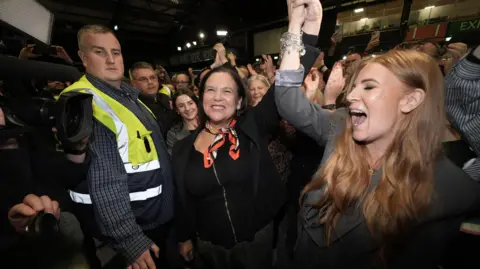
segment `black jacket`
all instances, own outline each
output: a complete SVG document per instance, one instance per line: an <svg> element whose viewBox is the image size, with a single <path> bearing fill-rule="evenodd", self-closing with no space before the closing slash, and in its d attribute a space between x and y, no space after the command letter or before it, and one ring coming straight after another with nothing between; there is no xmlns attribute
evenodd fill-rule
<svg viewBox="0 0 480 269"><path fill-rule="evenodd" d="M170 97L164 94L158 93L156 99L152 97L141 94L139 95L139 99L152 111L156 118L159 123L160 127L163 137L166 137L168 130L172 127L174 119L174 113L170 106Z"/></svg>
<svg viewBox="0 0 480 269"><path fill-rule="evenodd" d="M255 233L272 221L286 201L286 191L270 155L268 148L269 138L279 125L280 120L274 98L275 85L272 85L259 104L242 115L238 117L236 126L237 132L242 132L248 137L248 141L241 141L241 143L249 143L251 150L251 168L253 172L254 194L253 222L251 226ZM175 215L177 237L180 242L195 238L196 234L195 213L195 198L187 190L185 184L185 168L188 161L193 144L201 129L200 127L196 132L182 140L177 142L172 151L172 164L177 193ZM301 58L301 62L308 71L319 55L319 51L310 47L307 51L306 55ZM304 35L303 40L305 44L315 44L318 36Z"/></svg>

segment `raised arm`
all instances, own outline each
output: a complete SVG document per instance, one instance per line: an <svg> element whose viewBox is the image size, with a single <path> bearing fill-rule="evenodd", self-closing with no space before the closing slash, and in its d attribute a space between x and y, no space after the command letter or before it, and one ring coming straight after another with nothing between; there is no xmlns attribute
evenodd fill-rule
<svg viewBox="0 0 480 269"><path fill-rule="evenodd" d="M91 154L91 162L87 179L96 221L99 226L101 233L109 239L109 244L125 258L128 264L132 264L143 253L150 248L153 243L143 232L140 226L136 223L136 219L131 209L130 202L128 184L128 176L124 168L122 160L118 153L115 135L99 122L95 121L93 136L90 146Z"/></svg>
<svg viewBox="0 0 480 269"><path fill-rule="evenodd" d="M313 22L320 29L322 14L322 8L318 0L297 0L294 2L289 0L289 15L290 19L288 32L282 38L282 59L279 71L277 71L275 89L275 100L279 114L297 129L303 132L311 137L321 145L325 144L328 138L330 113L309 101L300 89L304 79L305 72L304 68L301 64L300 58L303 45L305 48L305 56L319 50L309 45L304 45L300 38L302 25L304 25L304 32L308 22L309 27L313 27Z"/></svg>
<svg viewBox="0 0 480 269"><path fill-rule="evenodd" d="M475 49L466 57L461 60L446 77L446 107L449 118L452 124L461 134L461 135L478 156L480 156L480 46ZM474 162L470 162L464 169L473 179L480 181L480 158L477 158Z"/></svg>

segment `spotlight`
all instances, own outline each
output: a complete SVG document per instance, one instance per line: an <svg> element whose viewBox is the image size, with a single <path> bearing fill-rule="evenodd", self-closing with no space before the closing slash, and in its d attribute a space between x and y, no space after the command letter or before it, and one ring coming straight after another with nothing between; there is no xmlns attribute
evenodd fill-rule
<svg viewBox="0 0 480 269"><path fill-rule="evenodd" d="M228 31L222 30L218 30L217 32L217 36L227 36L228 35Z"/></svg>
<svg viewBox="0 0 480 269"><path fill-rule="evenodd" d="M119 28L118 25L115 25L114 28L115 31L118 31Z"/></svg>
<svg viewBox="0 0 480 269"><path fill-rule="evenodd" d="M178 52L179 51L182 51L182 48L181 47L177 47Z"/></svg>
<svg viewBox="0 0 480 269"><path fill-rule="evenodd" d="M194 41L192 42L193 46L196 46L198 44L196 43L198 42Z"/></svg>
<svg viewBox="0 0 480 269"><path fill-rule="evenodd" d="M203 39L205 38L205 34L201 32L200 32L199 36L202 40Z"/></svg>
<svg viewBox="0 0 480 269"><path fill-rule="evenodd" d="M186 47L189 48L191 47L191 44L190 43L186 43Z"/></svg>

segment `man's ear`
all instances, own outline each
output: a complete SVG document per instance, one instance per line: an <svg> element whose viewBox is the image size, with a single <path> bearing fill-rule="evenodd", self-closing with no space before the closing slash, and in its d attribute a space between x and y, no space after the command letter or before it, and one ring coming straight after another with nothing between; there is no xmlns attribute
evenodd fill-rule
<svg viewBox="0 0 480 269"><path fill-rule="evenodd" d="M417 88L411 92L407 94L401 99L400 104L400 108L401 112L407 114L416 109L419 105L423 103L425 96L425 91L421 89Z"/></svg>

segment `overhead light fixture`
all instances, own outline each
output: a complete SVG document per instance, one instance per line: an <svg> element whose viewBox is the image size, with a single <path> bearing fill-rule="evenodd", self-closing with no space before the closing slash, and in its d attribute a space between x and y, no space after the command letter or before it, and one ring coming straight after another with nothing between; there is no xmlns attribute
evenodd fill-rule
<svg viewBox="0 0 480 269"><path fill-rule="evenodd" d="M186 44L187 49L188 48L192 47L191 46L191 45L188 41Z"/></svg>
<svg viewBox="0 0 480 269"><path fill-rule="evenodd" d="M355 9L354 12L355 13L359 13L364 11L364 9L362 8L357 8L359 9Z"/></svg>
<svg viewBox="0 0 480 269"><path fill-rule="evenodd" d="M118 25L115 25L114 28L115 31L118 31L119 28Z"/></svg>
<svg viewBox="0 0 480 269"><path fill-rule="evenodd" d="M256 62L259 62L261 60L258 58L256 58Z"/></svg>
<svg viewBox="0 0 480 269"><path fill-rule="evenodd" d="M278 60L279 57L278 56L274 56L274 60Z"/></svg>
<svg viewBox="0 0 480 269"><path fill-rule="evenodd" d="M193 46L196 46L198 44L196 43L198 42L194 41L192 42Z"/></svg>
<svg viewBox="0 0 480 269"><path fill-rule="evenodd" d="M361 21L365 21L369 19L366 17L364 18L362 18Z"/></svg>
<svg viewBox="0 0 480 269"><path fill-rule="evenodd" d="M430 9L435 7L433 4L432 6L428 6L423 9Z"/></svg>
<svg viewBox="0 0 480 269"><path fill-rule="evenodd" d="M200 31L199 36L201 39L205 38L205 34L201 32Z"/></svg>
<svg viewBox="0 0 480 269"><path fill-rule="evenodd" d="M343 58L341 59L346 60L347 58L347 56L343 56Z"/></svg>
<svg viewBox="0 0 480 269"><path fill-rule="evenodd" d="M452 39L451 35L450 37L446 37L445 40L447 42L448 42Z"/></svg>
<svg viewBox="0 0 480 269"><path fill-rule="evenodd" d="M228 35L228 31L222 30L218 30L217 32L217 36L227 36Z"/></svg>
<svg viewBox="0 0 480 269"><path fill-rule="evenodd" d="M182 51L182 48L181 47L177 47L178 52L179 51Z"/></svg>

